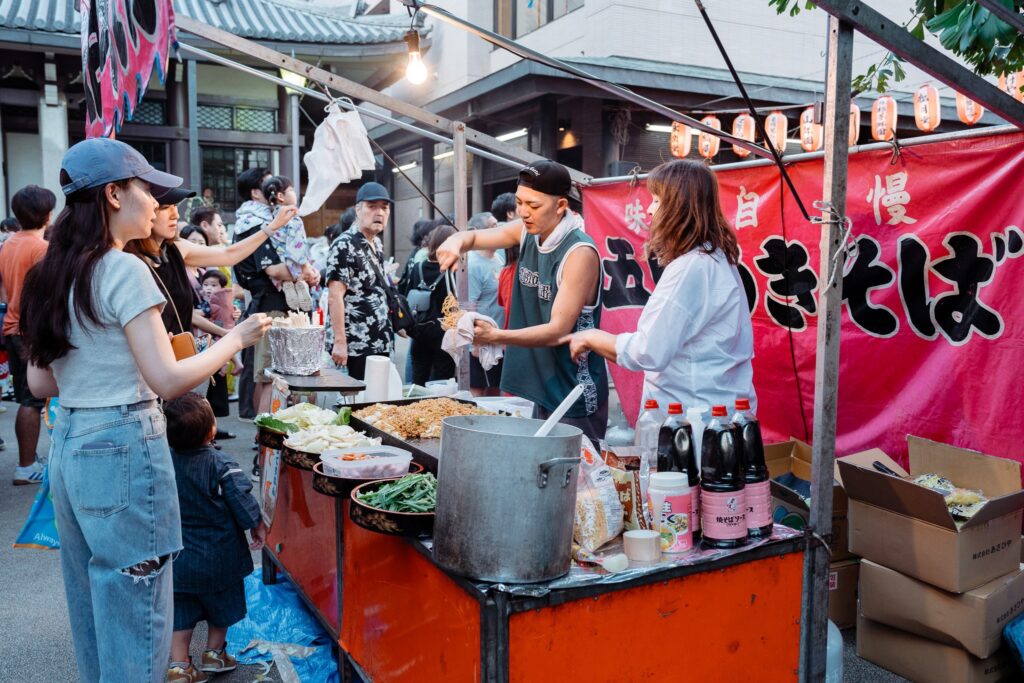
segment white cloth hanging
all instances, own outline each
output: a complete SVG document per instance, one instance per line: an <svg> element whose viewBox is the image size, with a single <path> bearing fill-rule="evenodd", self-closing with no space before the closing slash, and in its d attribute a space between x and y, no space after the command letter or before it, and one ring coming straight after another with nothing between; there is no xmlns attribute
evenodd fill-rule
<svg viewBox="0 0 1024 683"><path fill-rule="evenodd" d="M361 177L363 170L374 170L375 160L370 145L366 129L357 111L342 111L336 102L327 106L328 116L315 130L312 149L304 155L303 160L308 172L308 182L299 211L300 216L306 216L320 209L339 185Z"/></svg>

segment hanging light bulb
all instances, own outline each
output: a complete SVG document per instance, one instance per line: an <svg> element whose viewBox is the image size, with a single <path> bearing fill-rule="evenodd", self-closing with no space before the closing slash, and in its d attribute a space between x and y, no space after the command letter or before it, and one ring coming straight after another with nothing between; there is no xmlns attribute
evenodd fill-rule
<svg viewBox="0 0 1024 683"><path fill-rule="evenodd" d="M405 33L404 39L407 45L408 53L408 61L406 69L406 77L409 82L415 85L423 84L426 81L428 74L427 68L421 57L418 31L411 29Z"/></svg>

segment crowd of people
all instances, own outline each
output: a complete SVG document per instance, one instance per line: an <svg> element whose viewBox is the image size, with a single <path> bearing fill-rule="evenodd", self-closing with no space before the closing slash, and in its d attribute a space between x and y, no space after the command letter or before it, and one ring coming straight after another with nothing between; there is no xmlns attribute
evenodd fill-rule
<svg viewBox="0 0 1024 683"><path fill-rule="evenodd" d="M229 414L229 379L237 377L240 418L270 409L270 356L265 334L273 319L294 310L326 310L328 362L362 380L369 355L392 355L397 334L412 337L406 380L420 384L455 377L455 361L442 347L442 309L463 255L467 255L468 309L474 312L471 382L475 395L511 394L533 402L535 418L546 418L578 384L585 390L563 419L594 439L603 438L608 420L608 361L645 372L645 396L709 403L722 392L752 397L752 336L736 266L736 236L718 207L717 180L704 165L674 160L650 174L652 228L649 249L665 272L643 312L637 332L614 336L599 330L603 279L598 248L585 230L569 171L553 161L534 162L520 171L517 191L496 196L490 211L473 215L465 232L443 219L416 222L412 230L413 250L399 278L397 264L385 260L382 235L389 225L394 201L383 184L366 182L319 250L306 236L292 181L262 168L247 169L236 180L240 198L231 239L217 206L205 200L182 223L178 206L195 193L181 187L182 178L155 170L141 154L120 141L98 138L77 143L64 156L60 178L66 206L54 221L55 195L42 187L28 186L15 193L0 250L0 297L7 303L2 329L17 407L15 485L39 484L45 471L38 456L40 410L48 397L58 397L47 467L61 544L61 561L78 667L82 680L199 682L238 665L226 651L226 629L246 615L242 578L253 570L250 551L262 547L265 531L246 471L219 450L218 440L235 437L216 422ZM415 324L396 332L391 319L395 293L407 298ZM208 622L208 641L196 662L188 656L193 629L200 621ZM505 346L504 363L485 369L476 351L485 344Z"/></svg>

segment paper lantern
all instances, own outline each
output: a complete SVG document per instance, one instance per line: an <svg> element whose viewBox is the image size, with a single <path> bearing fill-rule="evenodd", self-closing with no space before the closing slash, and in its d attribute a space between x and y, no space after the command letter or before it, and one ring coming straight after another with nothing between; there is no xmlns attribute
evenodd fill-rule
<svg viewBox="0 0 1024 683"><path fill-rule="evenodd" d="M983 115L985 111L984 107L961 93L957 93L956 97L957 111L959 120L965 124L969 125L973 125L978 122Z"/></svg>
<svg viewBox="0 0 1024 683"><path fill-rule="evenodd" d="M698 150L701 156L707 159L711 159L718 153L720 146L720 138L714 135L702 131L699 136L698 141ZM721 123L717 117L710 115L700 119L702 123L717 130L721 130Z"/></svg>
<svg viewBox="0 0 1024 683"><path fill-rule="evenodd" d="M755 130L756 126L755 121L750 114L742 113L734 119L732 129L732 134L736 137L753 142L755 139ZM739 157L744 158L750 155L750 151L734 144L732 147L734 153Z"/></svg>
<svg viewBox="0 0 1024 683"><path fill-rule="evenodd" d="M670 138L670 151L673 156L677 158L685 158L689 156L691 149L692 139L690 127L680 122L673 122Z"/></svg>
<svg viewBox="0 0 1024 683"><path fill-rule="evenodd" d="M938 90L930 84L924 84L914 93L914 107L915 121L918 128L925 132L932 132L941 124L941 110Z"/></svg>
<svg viewBox="0 0 1024 683"><path fill-rule="evenodd" d="M812 106L803 111L800 118L800 142L802 149L806 152L812 152L820 149L823 141L823 135L822 126L814 121L814 107Z"/></svg>
<svg viewBox="0 0 1024 683"><path fill-rule="evenodd" d="M859 108L856 104L851 103L850 116L849 145L851 147L856 145L859 137L861 124L861 112Z"/></svg>
<svg viewBox="0 0 1024 683"><path fill-rule="evenodd" d="M893 138L898 114L896 101L891 96L885 95L875 100L872 109L871 128L872 138L878 141L887 141Z"/></svg>
<svg viewBox="0 0 1024 683"><path fill-rule="evenodd" d="M1021 87L1024 86L1024 71L1008 74L1001 74L999 78L999 88L1019 102L1024 102L1024 92L1021 91Z"/></svg>
<svg viewBox="0 0 1024 683"><path fill-rule="evenodd" d="M785 152L788 126L788 119L781 111L774 111L768 115L765 121L765 131L768 139L776 150L781 154Z"/></svg>

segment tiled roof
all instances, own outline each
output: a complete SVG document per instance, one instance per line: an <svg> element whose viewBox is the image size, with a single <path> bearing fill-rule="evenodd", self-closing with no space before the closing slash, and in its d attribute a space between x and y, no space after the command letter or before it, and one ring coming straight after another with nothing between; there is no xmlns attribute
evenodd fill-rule
<svg viewBox="0 0 1024 683"><path fill-rule="evenodd" d="M408 28L408 19L401 16L379 15L349 18L277 3L269 0L174 0L176 13L199 20L242 37L259 40L305 43L364 45L399 42ZM0 0L0 28L42 31L54 33L78 34L81 16L75 11L76 0Z"/></svg>

